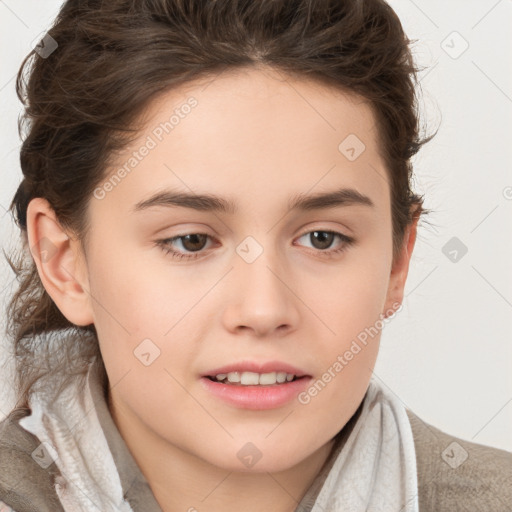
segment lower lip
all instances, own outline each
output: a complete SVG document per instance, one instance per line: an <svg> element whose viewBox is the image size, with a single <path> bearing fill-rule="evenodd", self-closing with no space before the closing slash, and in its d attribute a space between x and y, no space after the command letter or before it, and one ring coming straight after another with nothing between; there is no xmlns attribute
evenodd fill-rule
<svg viewBox="0 0 512 512"><path fill-rule="evenodd" d="M294 381L279 384L262 386L263 385L252 385L224 384L220 382L213 381L206 377L202 377L201 381L206 389L215 396L234 406L245 409L262 410L277 408L282 406L294 399L301 392L306 388L311 380L311 377L302 377Z"/></svg>

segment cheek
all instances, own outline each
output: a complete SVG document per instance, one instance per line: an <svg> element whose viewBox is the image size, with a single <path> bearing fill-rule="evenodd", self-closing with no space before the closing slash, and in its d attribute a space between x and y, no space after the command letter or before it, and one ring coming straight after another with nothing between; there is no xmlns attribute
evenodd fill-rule
<svg viewBox="0 0 512 512"><path fill-rule="evenodd" d="M141 249L124 250L116 243L105 249L103 258L92 258L90 265L92 305L97 323L104 326L111 326L135 336L147 337L157 333L160 337L173 326L197 300L198 292L190 283L183 272L176 272L172 276L165 264L155 265L154 252L159 249L151 249L141 255Z"/></svg>
<svg viewBox="0 0 512 512"><path fill-rule="evenodd" d="M316 345L315 354L321 374L316 376L321 381L311 388L311 397L305 396L306 401L310 398L320 415L325 411L327 422L333 409L333 404L343 404L343 410L353 412L362 399L369 381L377 358L381 333L384 325L380 315L384 309L389 276L390 259L386 251L392 247L386 247L385 240L382 246L376 243L356 251L335 268L329 269L329 274L323 274L321 288L310 283L310 288L313 292L314 304L311 308L323 322L320 326L321 330L316 329Z"/></svg>
<svg viewBox="0 0 512 512"><path fill-rule="evenodd" d="M357 336L359 332L372 325L380 318L379 314L383 312L389 280L388 257L377 258L370 252L358 251L342 262L336 267L331 267L323 276L319 284L318 279L308 285L312 292L313 302L312 309L326 323L326 337L336 338L344 343ZM373 254L385 254L381 251Z"/></svg>
<svg viewBox="0 0 512 512"><path fill-rule="evenodd" d="M323 293L317 288L314 297L315 306L311 308L323 322L316 330L315 353L319 373L310 387L299 401L303 406L307 417L308 406L315 409L315 417L326 423L335 433L341 424L340 420L347 421L360 403L368 386L377 357L382 329L384 325L380 315L384 308L388 279L387 261L362 254L354 262L338 269L322 279Z"/></svg>
<svg viewBox="0 0 512 512"><path fill-rule="evenodd" d="M162 257L162 264L158 265L134 251L122 251L113 243L106 252L108 259L92 259L90 263L90 286L94 321L101 347L102 355L114 381L130 370L134 376L144 365L143 358L151 360L150 367L153 376L167 368L180 373L182 368L190 368L190 360L197 349L195 341L201 339L199 330L201 326L200 318L209 323L208 314L201 309L200 299L208 290L208 280L198 280L182 270L171 272ZM163 380L169 380L169 375L163 374Z"/></svg>

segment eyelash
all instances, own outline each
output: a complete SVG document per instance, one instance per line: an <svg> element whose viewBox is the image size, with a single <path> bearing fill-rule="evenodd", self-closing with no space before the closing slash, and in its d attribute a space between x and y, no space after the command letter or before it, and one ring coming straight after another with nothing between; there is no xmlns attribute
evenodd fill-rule
<svg viewBox="0 0 512 512"><path fill-rule="evenodd" d="M205 252L201 250L189 254L176 251L171 248L171 243L188 235L195 234L204 235L213 238L204 233L189 233L156 241L156 243L163 251L174 259L180 260L185 259L192 260L201 256ZM305 235L315 232L327 233L336 235L343 242L340 248L327 250L313 249L314 252L320 253L322 257L330 258L335 257L343 252L356 241L354 240L356 239L335 231L329 230L315 229L311 231L307 231L297 238L301 238Z"/></svg>

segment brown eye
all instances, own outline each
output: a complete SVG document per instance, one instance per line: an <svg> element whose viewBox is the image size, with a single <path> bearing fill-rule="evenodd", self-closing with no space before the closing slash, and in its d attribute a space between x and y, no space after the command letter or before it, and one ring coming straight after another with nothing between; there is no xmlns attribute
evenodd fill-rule
<svg viewBox="0 0 512 512"><path fill-rule="evenodd" d="M331 245L336 235L332 232L324 231L313 231L309 233L311 241L315 240L318 245L315 246L315 248L320 249L328 249Z"/></svg>
<svg viewBox="0 0 512 512"><path fill-rule="evenodd" d="M201 256L205 251L203 251L208 239L211 238L209 235L201 233L191 233L189 234L181 235L157 241L156 243L165 253L178 260L187 259L193 259ZM178 248L178 242L182 246Z"/></svg>
<svg viewBox="0 0 512 512"><path fill-rule="evenodd" d="M174 238L182 240L182 244L184 248L188 251L192 251L192 252L200 250L204 248L208 235L202 234L190 234Z"/></svg>
<svg viewBox="0 0 512 512"><path fill-rule="evenodd" d="M333 257L343 252L356 241L353 238L338 232L327 230L313 230L302 234L299 238L304 238L311 244L313 249L316 249L316 253L325 257ZM333 242L337 237L339 241L338 247L331 248L334 244Z"/></svg>

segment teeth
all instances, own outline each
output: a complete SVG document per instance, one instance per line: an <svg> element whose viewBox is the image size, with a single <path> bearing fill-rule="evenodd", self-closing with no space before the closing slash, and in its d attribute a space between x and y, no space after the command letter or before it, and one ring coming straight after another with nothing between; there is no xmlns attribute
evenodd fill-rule
<svg viewBox="0 0 512 512"><path fill-rule="evenodd" d="M255 385L259 384L259 374L252 372L243 372L241 375L241 382L239 382L243 385Z"/></svg>
<svg viewBox="0 0 512 512"><path fill-rule="evenodd" d="M277 383L284 383L285 381L289 382L294 379L295 375L284 372L273 372L261 374L253 372L232 372L225 374L216 374L216 380L220 382L227 380L230 383L239 383L242 385L273 385Z"/></svg>
<svg viewBox="0 0 512 512"><path fill-rule="evenodd" d="M228 381L232 383L236 383L240 382L241 378L241 377L239 372L231 372L227 374ZM217 377L218 379L218 376Z"/></svg>
<svg viewBox="0 0 512 512"><path fill-rule="evenodd" d="M276 382L276 376L277 378L276 372L270 372L272 373L267 373L259 375L259 384L264 385L268 385L275 384Z"/></svg>

